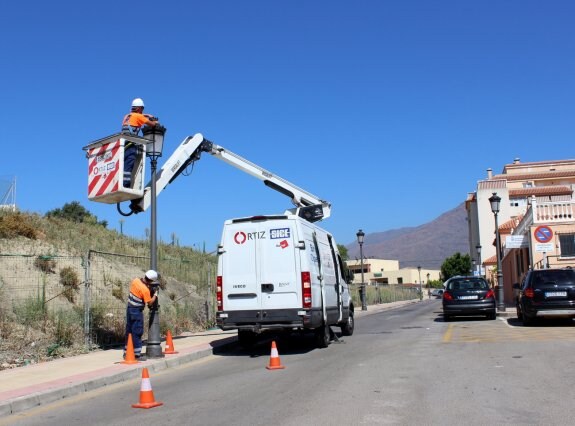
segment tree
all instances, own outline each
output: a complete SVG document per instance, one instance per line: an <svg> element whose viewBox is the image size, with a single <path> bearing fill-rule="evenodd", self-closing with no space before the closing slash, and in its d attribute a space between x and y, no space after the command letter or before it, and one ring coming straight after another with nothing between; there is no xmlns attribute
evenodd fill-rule
<svg viewBox="0 0 575 426"><path fill-rule="evenodd" d="M471 268L471 258L469 254L462 255L458 252L453 255L445 260L441 266L441 270L442 278L446 280L456 275L469 275Z"/></svg>
<svg viewBox="0 0 575 426"><path fill-rule="evenodd" d="M53 217L67 220L78 223L96 224L107 228L107 221L100 221L99 223L96 216L92 214L77 201L72 201L74 202L64 204L63 208L59 208L46 212L45 217L49 218Z"/></svg>
<svg viewBox="0 0 575 426"><path fill-rule="evenodd" d="M346 247L342 245L338 244L337 243L337 247L341 257L343 261L345 261L349 259L348 255L348 251Z"/></svg>

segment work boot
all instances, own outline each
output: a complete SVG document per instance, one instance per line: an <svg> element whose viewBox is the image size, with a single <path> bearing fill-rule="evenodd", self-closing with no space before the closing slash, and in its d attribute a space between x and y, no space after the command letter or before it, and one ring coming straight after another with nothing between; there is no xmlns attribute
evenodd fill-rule
<svg viewBox="0 0 575 426"><path fill-rule="evenodd" d="M147 359L146 355L139 355L141 356L137 356L136 359L138 361L147 361Z"/></svg>

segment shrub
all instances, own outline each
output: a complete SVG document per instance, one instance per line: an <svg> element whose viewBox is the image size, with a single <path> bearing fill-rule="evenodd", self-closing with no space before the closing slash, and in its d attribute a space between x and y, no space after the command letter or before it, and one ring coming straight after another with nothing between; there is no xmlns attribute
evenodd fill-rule
<svg viewBox="0 0 575 426"><path fill-rule="evenodd" d="M60 272L60 283L66 288L77 290L79 290L80 280L76 271L71 267L63 267Z"/></svg>
<svg viewBox="0 0 575 426"><path fill-rule="evenodd" d="M39 297L33 297L33 296L25 299L22 303L15 305L14 312L20 323L26 325L32 325L45 319L46 311L44 301Z"/></svg>
<svg viewBox="0 0 575 426"><path fill-rule="evenodd" d="M8 213L0 215L0 238L15 238L19 236L22 236L29 239L36 239L38 235L36 228L32 222L30 216L18 213Z"/></svg>
<svg viewBox="0 0 575 426"><path fill-rule="evenodd" d="M56 263L54 259L50 256L39 256L35 259L34 264L34 266L38 268L40 270L45 273L55 273L54 269L56 265Z"/></svg>
<svg viewBox="0 0 575 426"><path fill-rule="evenodd" d="M57 346L69 347L76 343L83 341L83 332L82 327L83 321L75 311L59 311L55 316L54 320L55 324L55 333L54 337L56 341ZM57 355L54 352L51 356Z"/></svg>

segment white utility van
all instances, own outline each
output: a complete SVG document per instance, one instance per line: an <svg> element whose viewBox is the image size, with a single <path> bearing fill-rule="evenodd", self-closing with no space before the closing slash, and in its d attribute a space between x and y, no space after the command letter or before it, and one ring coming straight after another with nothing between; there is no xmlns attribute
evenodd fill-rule
<svg viewBox="0 0 575 426"><path fill-rule="evenodd" d="M331 338L330 325L340 326L343 335L352 335L354 328L354 309L347 282L350 278L338 251L335 240L329 233L310 222L288 211L284 215L260 216L225 221L221 242L218 249L217 304L217 324L223 330L237 329L240 343L245 346L255 343L258 333L267 329L300 330L314 330L318 347L327 347Z"/></svg>

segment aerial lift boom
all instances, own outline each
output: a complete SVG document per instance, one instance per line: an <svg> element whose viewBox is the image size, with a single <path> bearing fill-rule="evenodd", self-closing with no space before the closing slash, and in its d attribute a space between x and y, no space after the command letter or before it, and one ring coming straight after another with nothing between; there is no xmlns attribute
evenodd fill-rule
<svg viewBox="0 0 575 426"><path fill-rule="evenodd" d="M304 190L282 178L228 150L205 139L202 134L198 133L185 139L163 165L156 177L156 197L191 164L200 159L202 152L207 153L261 180L267 186L289 197L297 209L292 212L311 222L315 222L330 216L331 212L331 204ZM132 213L138 213L147 210L151 204L151 189L152 181L146 184L142 198L132 200L130 206Z"/></svg>

